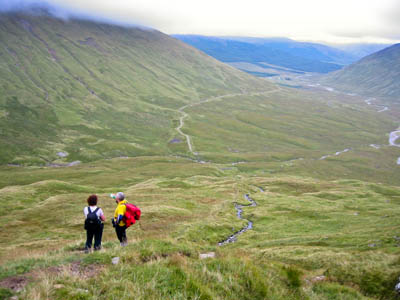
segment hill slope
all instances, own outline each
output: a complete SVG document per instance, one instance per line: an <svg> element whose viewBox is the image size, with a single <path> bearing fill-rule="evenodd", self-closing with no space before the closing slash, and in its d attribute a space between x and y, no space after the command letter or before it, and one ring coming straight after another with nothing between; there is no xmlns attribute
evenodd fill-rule
<svg viewBox="0 0 400 300"><path fill-rule="evenodd" d="M38 169L0 167L0 187L6 182L19 184L1 189L0 224L8 229L0 231L0 299L6 299L14 293L20 299L207 299L294 299L394 299L394 288L400 273L398 238L400 221L398 217L400 188L354 180L317 180L304 177L266 174L261 176L236 171L220 170L214 164L199 164L183 159L155 157L106 160L69 168L44 168ZM114 214L115 204L107 194L123 189L128 198L141 208L143 213L140 222L128 229L129 246L120 247L110 222L105 223L103 238L103 250L87 255L83 254L84 238L82 209L89 194L96 192L107 219ZM253 221L253 228L238 237L237 242L218 246L218 242L247 226L248 220ZM244 194L248 194L258 205L243 208L243 221L237 218L235 207L239 204L247 205ZM43 210L60 212L56 223L53 214L43 214ZM215 257L200 260L200 255L214 252ZM119 256L119 264L113 266L111 259Z"/></svg>
<svg viewBox="0 0 400 300"><path fill-rule="evenodd" d="M310 72L326 73L340 69L343 65L351 62L355 60L352 56L340 50L326 46L317 44L296 42L289 39L268 39L246 38L225 38L189 35L175 35L173 36L199 49L223 62L236 62L265 63L301 71Z"/></svg>
<svg viewBox="0 0 400 300"><path fill-rule="evenodd" d="M370 55L351 65L337 72L328 75L324 80L328 84L336 86L344 90L366 95L374 95L388 97L400 97L400 44L397 44Z"/></svg>
<svg viewBox="0 0 400 300"><path fill-rule="evenodd" d="M348 53L354 57L358 60L362 58L367 56L391 46L393 44L385 44L365 43L358 43L354 44L337 44L333 45L335 48L340 49Z"/></svg>
<svg viewBox="0 0 400 300"><path fill-rule="evenodd" d="M108 157L163 153L169 153L168 142L174 133L174 121L180 116L177 109L185 104L216 95L239 92L248 89L269 89L267 84L224 64L158 31L135 28L127 28L90 22L73 20L67 22L47 16L30 16L19 14L1 14L0 19L0 80L0 163L42 163L57 162L57 152L68 153L67 161L87 161Z"/></svg>

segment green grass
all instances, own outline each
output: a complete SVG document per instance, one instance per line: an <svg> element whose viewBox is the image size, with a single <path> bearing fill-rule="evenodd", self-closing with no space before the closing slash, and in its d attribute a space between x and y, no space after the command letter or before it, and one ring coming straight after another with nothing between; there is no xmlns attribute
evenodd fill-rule
<svg viewBox="0 0 400 300"><path fill-rule="evenodd" d="M209 97L251 88L257 90L266 88L263 82L223 64L158 31L128 28L75 20L65 22L53 18L2 14L0 18L0 41L7 46L0 49L0 112L0 146L0 164L42 165L52 162L92 161L111 157L153 155L170 153L168 143L175 133L173 122L181 116L176 110L185 104ZM55 154L64 150L70 155L62 160Z"/></svg>
<svg viewBox="0 0 400 300"><path fill-rule="evenodd" d="M277 87L228 67L159 32L74 21L67 24L50 18L0 16L0 38L8 47L0 50L0 137L0 269L0 295L4 298L16 293L20 299L337 299L392 299L394 286L400 274L399 237L400 174L395 163L399 155L398 148L387 146L387 134L398 126L398 108L393 107L389 114L378 114L365 105L363 99L330 93L314 93ZM88 195L97 194L107 219L101 252L84 255L83 211ZM128 230L129 246L121 249L109 222L116 206L108 194L123 190L128 200L142 208L142 220ZM239 236L236 243L219 247L218 243L247 225L247 221L238 219L233 203L248 204L244 197L248 192L258 205L244 208L243 217L254 222L252 229ZM191 136L196 157L189 152L185 139L175 131L180 115L178 108L217 95L236 95L188 107L183 132ZM84 162L74 167L43 167L49 163L65 163L77 160ZM19 291L11 290L7 282L20 281L28 283ZM215 252L216 258L200 260L199 253ZM119 256L122 263L113 266L110 259ZM56 157L59 151L68 151L68 158ZM347 148L351 150L338 156L332 154ZM369 147L371 143L385 146L380 149ZM180 139L181 143L168 143L173 139ZM4 163L14 163L22 166L8 166Z"/></svg>
<svg viewBox="0 0 400 300"><path fill-rule="evenodd" d="M0 216L0 223L7 226L7 230L0 233L0 281L15 276L27 276L29 284L18 294L21 299L112 299L133 297L140 299L277 299L392 299L394 285L400 273L398 242L394 237L400 235L397 215L400 191L398 187L355 180L342 180L329 181L289 175L255 176L234 170L228 175L218 170L224 165L194 163L183 158L138 158L106 160L69 168L2 168L0 178L8 177L9 183L1 190L4 208L14 209L13 213ZM118 190L124 191L128 199L142 208L142 221L128 230L129 247L120 248L110 224L106 223L103 241L105 246L102 252L85 255L81 252L84 240L82 209L89 194L97 192L108 221L116 205L107 195ZM246 221L237 220L233 202L245 204L244 193L250 193L258 206L245 208L243 216L255 222L253 229L240 236L236 243L218 247L217 243L245 225ZM30 174L30 179L11 186L10 176L18 181L23 173ZM215 251L217 258L200 260L198 254ZM53 215L45 212L61 211L62 215L55 223ZM111 264L111 258L119 255L121 263L115 266ZM316 276L325 276L324 281L315 281Z"/></svg>

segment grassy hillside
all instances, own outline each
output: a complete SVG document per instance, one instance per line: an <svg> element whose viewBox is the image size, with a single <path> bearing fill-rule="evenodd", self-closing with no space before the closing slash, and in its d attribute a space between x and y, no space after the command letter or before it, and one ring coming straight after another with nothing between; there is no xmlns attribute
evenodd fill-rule
<svg viewBox="0 0 400 300"><path fill-rule="evenodd" d="M325 92L309 92L281 87L264 94L235 96L191 107L184 110L190 115L185 124L186 132L190 134L194 149L204 161L234 163L241 162L236 166L244 171L249 170L258 170L259 174L266 173L275 174L285 169L295 175L300 174L317 178L354 178L379 182L385 182L397 185L400 179L396 162L400 153L397 147L388 147L388 134L398 127L399 110L393 105L387 113L378 113L360 98ZM349 151L336 156L335 153L346 149ZM380 145L378 149L372 148L371 144ZM330 157L322 159L326 154Z"/></svg>
<svg viewBox="0 0 400 300"><path fill-rule="evenodd" d="M398 187L352 180L319 180L280 173L273 176L227 169L228 165L201 164L182 159L157 157L143 158L115 159L65 169L1 167L0 174L2 197L0 223L8 229L0 232L0 295L6 296L18 293L19 299L168 299L388 299L394 297L393 288L400 273L398 240L400 191ZM127 231L131 245L120 249L110 223L106 224L102 252L85 255L81 252L84 239L82 208L89 193L98 193L107 218L111 217L115 204L107 195L118 190L126 192L128 199L142 208L142 220ZM247 220L237 220L234 202L246 204L244 195L248 193L257 203L256 207L244 208L244 218L253 221L253 229L238 237L238 242L219 247L217 243L246 225ZM198 255L214 251L216 257L203 260ZM119 265L110 264L113 257L120 257Z"/></svg>
<svg viewBox="0 0 400 300"><path fill-rule="evenodd" d="M0 19L0 70L0 163L27 164L38 164L93 160L109 157L164 154L169 152L168 143L174 131L173 121L181 115L175 110L185 104L211 96L251 89L268 89L268 85L248 75L221 63L186 45L157 31L122 27L83 21L64 21L44 16L36 17L18 14L1 14ZM66 152L70 155L61 161L56 152Z"/></svg>
<svg viewBox="0 0 400 300"><path fill-rule="evenodd" d="M349 91L365 95L369 95L392 98L398 100L400 93L400 84L398 79L400 76L400 44L397 44L370 55L351 65L337 72L328 75L323 81L333 86L335 86L345 91Z"/></svg>
<svg viewBox="0 0 400 300"><path fill-rule="evenodd" d="M376 106L366 104L365 98L320 90L314 91L278 86L241 72L157 31L113 26L82 21L63 22L52 18L2 15L0 21L0 89L0 196L0 300L16 296L20 299L260 299L394 299L393 289L400 275L399 250L399 214L400 195L399 148L388 144L388 135L398 127L399 107L390 104L390 109L379 113ZM85 237L82 212L88 194L98 194L107 219L102 251L86 255L82 253ZM142 208L142 220L127 231L130 245L121 249L109 222L116 204L107 195L119 191L125 192L128 200ZM217 244L246 226L250 220L254 227L237 237L237 242L221 246ZM237 218L236 204L248 205L247 193L258 205L243 208L242 219ZM63 164L77 160L84 163L67 167ZM200 254L213 253L213 258L201 259ZM110 263L115 256L121 258L118 265Z"/></svg>

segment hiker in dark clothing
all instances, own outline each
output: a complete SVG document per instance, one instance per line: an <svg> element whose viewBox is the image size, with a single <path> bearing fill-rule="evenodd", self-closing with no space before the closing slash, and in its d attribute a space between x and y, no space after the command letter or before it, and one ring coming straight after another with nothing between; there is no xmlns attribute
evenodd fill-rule
<svg viewBox="0 0 400 300"><path fill-rule="evenodd" d="M97 206L97 201L98 199L96 195L92 195L86 200L89 206L84 208L85 222L85 226L87 237L85 248L85 252L88 253L91 251L92 241L94 236L94 250L96 251L101 249L101 242L103 230L104 226L103 221L105 221L105 217L103 212L101 208Z"/></svg>

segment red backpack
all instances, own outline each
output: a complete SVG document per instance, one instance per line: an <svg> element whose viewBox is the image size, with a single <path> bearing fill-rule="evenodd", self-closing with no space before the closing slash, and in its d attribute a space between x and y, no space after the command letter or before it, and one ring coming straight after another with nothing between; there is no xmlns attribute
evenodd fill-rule
<svg viewBox="0 0 400 300"><path fill-rule="evenodd" d="M126 203L125 205L126 207L126 211L124 215L123 220L125 223L127 228L131 226L133 223L134 225L137 220L140 220L141 212L141 210L136 206L130 203Z"/></svg>

